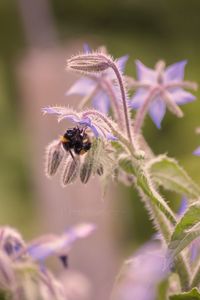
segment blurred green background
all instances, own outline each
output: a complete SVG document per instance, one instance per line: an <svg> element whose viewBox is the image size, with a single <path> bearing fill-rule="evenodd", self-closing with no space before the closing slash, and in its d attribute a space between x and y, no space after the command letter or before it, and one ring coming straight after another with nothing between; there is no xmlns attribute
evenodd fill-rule
<svg viewBox="0 0 200 300"><path fill-rule="evenodd" d="M200 19L200 0L173 0L169 1L159 0L62 0L41 1L37 0L0 0L0 36L1 40L0 53L0 134L1 138L0 159L0 223L14 225L29 237L34 225L35 210L34 197L35 197L31 171L29 162L31 158L27 157L26 144L26 138L21 120L22 110L16 78L15 66L19 58L21 59L31 46L46 47L51 48L51 31L55 43L64 44L73 39L81 39L86 41L92 41L92 48L104 44L115 58L130 53L130 57L127 67L127 74L135 76L134 60L138 58L152 68L157 60L164 59L169 64L186 58L189 63L186 69L186 79L198 82L200 77L200 41L199 37ZM182 119L177 119L168 112L163 122L162 131L157 130L152 121L148 118L145 123L145 136L155 153L168 153L171 157L176 157L196 181L200 184L200 158L192 156L192 152L200 143L200 139L195 133L195 128L200 125L200 107L199 100L182 107L186 117ZM146 213L134 192L121 187L121 192L127 195L127 201L118 202L118 206L131 212L124 220L120 218L113 227L119 240L129 247L132 242L132 235L134 235L134 242L140 243L150 237L152 232ZM54 29L42 35L43 17L41 11L46 4L51 14L51 24ZM176 194L168 194L171 205L177 209L180 199ZM29 27L35 29L30 38L25 25L31 14ZM200 95L196 93L198 99Z"/></svg>

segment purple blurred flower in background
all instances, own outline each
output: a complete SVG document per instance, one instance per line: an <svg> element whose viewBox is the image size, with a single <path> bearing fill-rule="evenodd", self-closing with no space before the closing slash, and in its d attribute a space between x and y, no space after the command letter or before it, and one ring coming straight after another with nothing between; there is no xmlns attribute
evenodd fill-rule
<svg viewBox="0 0 200 300"><path fill-rule="evenodd" d="M179 219L180 218L184 215L184 214L186 211L188 207L188 201L186 197L184 195L181 200L180 206L179 206L177 214Z"/></svg>
<svg viewBox="0 0 200 300"><path fill-rule="evenodd" d="M197 156L200 156L200 146L192 152L194 153L193 154ZM196 131L196 134L200 134L200 127L197 127L195 131Z"/></svg>
<svg viewBox="0 0 200 300"><path fill-rule="evenodd" d="M110 69L98 74L89 74L86 76L81 78L71 86L71 87L66 93L66 95L79 95L84 97L82 103L82 107L91 99L94 108L103 113L108 114L111 105L111 101L115 99L112 98L118 98L117 93L118 91L116 87L113 88L113 82L115 79L115 74ZM128 54L117 59L116 63L120 71L123 73L125 68L126 63L128 59ZM84 50L85 53L91 53L90 49L88 45L85 45ZM103 52L106 52L105 48Z"/></svg>
<svg viewBox="0 0 200 300"><path fill-rule="evenodd" d="M194 155L199 156L200 156L200 145L193 153Z"/></svg>
<svg viewBox="0 0 200 300"><path fill-rule="evenodd" d="M67 230L66 232L59 236L55 235L46 235L41 237L30 243L26 250L32 258L34 261L38 261L43 267L43 263L50 255L55 255L61 258L61 259L65 266L67 263L67 255L72 245L76 240L87 237L89 235L94 231L95 227L93 224L90 224L86 223L84 224L80 224L73 227Z"/></svg>
<svg viewBox="0 0 200 300"><path fill-rule="evenodd" d="M155 69L151 69L147 67L141 62L137 59L136 64L137 72L137 76L138 80L132 83L132 87L137 89L131 100L131 107L134 109L139 109L145 113L149 112L150 116L155 124L156 124L157 128L161 128L161 123L166 111L166 106L173 113L179 117L183 116L182 110L177 105L182 105L195 100L195 96L188 92L184 90L184 88L197 89L196 83L189 82L184 80L184 71L187 61L181 61L166 67L164 62L160 61L155 65Z"/></svg>
<svg viewBox="0 0 200 300"><path fill-rule="evenodd" d="M162 248L160 243L150 242L138 250L131 259L130 259L125 263L124 267L120 273L119 283L113 292L113 299L118 300L131 300L135 299L144 300L154 300L156 297L156 292L158 284L167 276L168 270L164 267L165 257L165 252Z"/></svg>

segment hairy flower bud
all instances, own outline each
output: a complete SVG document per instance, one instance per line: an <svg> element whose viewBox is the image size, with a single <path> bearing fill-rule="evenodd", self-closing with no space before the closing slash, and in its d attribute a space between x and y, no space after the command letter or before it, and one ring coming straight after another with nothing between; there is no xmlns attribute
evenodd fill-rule
<svg viewBox="0 0 200 300"><path fill-rule="evenodd" d="M2 250L6 255L11 257L15 257L17 253L22 250L25 246L25 243L21 236L19 232L18 233L15 229L8 227L1 227L0 230L0 250Z"/></svg>
<svg viewBox="0 0 200 300"><path fill-rule="evenodd" d="M99 176L102 176L104 172L103 164L99 164L99 166L98 166L96 171Z"/></svg>
<svg viewBox="0 0 200 300"><path fill-rule="evenodd" d="M54 176L57 171L60 164L63 158L64 154L60 141L56 140L47 146L46 155L46 165L45 167L46 171L46 175L49 177Z"/></svg>
<svg viewBox="0 0 200 300"><path fill-rule="evenodd" d="M90 150L87 154L85 158L84 162L81 167L80 174L80 178L83 183L87 183L89 179L91 176L96 174L101 175L103 174L103 166L100 160L103 159L103 143L101 139L97 139L93 141L92 146Z"/></svg>
<svg viewBox="0 0 200 300"><path fill-rule="evenodd" d="M63 186L67 186L66 185L71 183L75 181L78 176L80 167L80 160L79 156L76 156L73 160L69 155L66 160L65 165L63 169L63 172L61 178L61 182Z"/></svg>
<svg viewBox="0 0 200 300"><path fill-rule="evenodd" d="M110 62L110 57L107 55L103 53L86 53L84 54L80 54L72 57L71 59L67 60L67 68L77 71L85 73L98 72L96 73L101 72L109 68L110 67L109 60Z"/></svg>
<svg viewBox="0 0 200 300"><path fill-rule="evenodd" d="M81 182L86 184L91 176L92 175L93 167L92 161L90 162L91 161L86 161L82 164L80 172L80 176Z"/></svg>

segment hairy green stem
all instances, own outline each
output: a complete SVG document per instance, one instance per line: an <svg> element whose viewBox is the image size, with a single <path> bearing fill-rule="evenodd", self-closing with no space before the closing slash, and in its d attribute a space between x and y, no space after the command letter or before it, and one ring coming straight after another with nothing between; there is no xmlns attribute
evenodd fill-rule
<svg viewBox="0 0 200 300"><path fill-rule="evenodd" d="M140 193L142 197L141 198L144 202L147 209L152 217L153 217L154 223L161 233L165 242L168 243L171 236L170 225L172 229L177 223L176 217L168 205L157 191L153 185L151 179L149 175L142 164L142 163L139 164L130 159L125 160L123 159L119 163L122 168L126 172L135 176L135 182L136 186ZM183 291L188 290L189 288L190 276L190 272L182 254L179 254L175 262L175 267L180 279L181 287Z"/></svg>
<svg viewBox="0 0 200 300"><path fill-rule="evenodd" d="M198 287L200 284L200 264L199 262L194 272L193 278L192 278L190 286L191 289L195 287Z"/></svg>
<svg viewBox="0 0 200 300"><path fill-rule="evenodd" d="M142 191L139 191L141 195L141 199L143 199L145 206L149 212L152 220L155 226L162 235L163 240L167 246L168 242L169 243L171 236L172 232L172 228L169 223L164 214L161 212L159 210L154 204L150 202L148 198L144 195ZM176 259L175 264L175 269L179 277L182 291L186 291L189 290L190 286L190 271L183 255L179 254Z"/></svg>

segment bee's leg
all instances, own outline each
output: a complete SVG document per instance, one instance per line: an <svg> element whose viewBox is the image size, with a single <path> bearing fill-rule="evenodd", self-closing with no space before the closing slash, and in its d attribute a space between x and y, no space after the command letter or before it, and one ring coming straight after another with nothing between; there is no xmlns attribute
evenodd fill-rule
<svg viewBox="0 0 200 300"><path fill-rule="evenodd" d="M75 163L76 161L72 151L71 150L70 148L69 151L69 152L71 156L74 161Z"/></svg>

